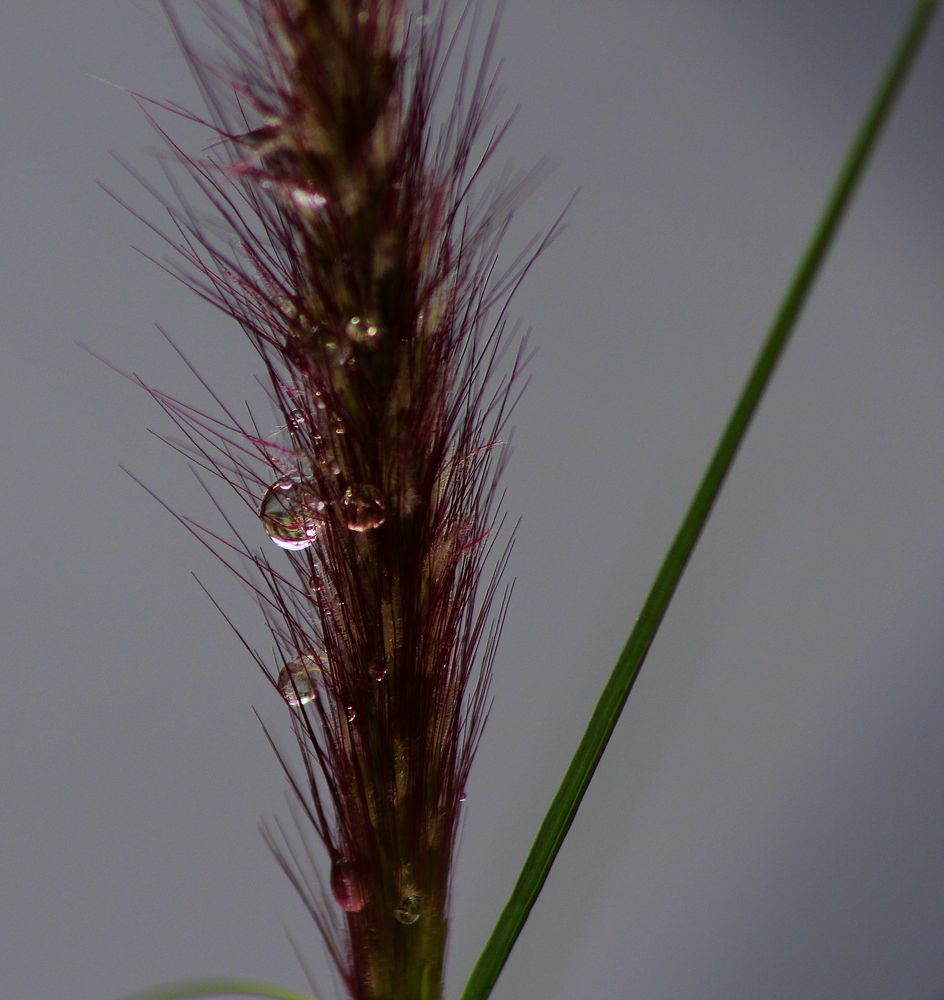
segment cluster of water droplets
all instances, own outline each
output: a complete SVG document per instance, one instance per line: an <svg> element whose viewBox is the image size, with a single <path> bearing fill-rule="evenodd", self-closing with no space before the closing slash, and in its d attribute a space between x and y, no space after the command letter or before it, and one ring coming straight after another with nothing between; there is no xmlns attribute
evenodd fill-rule
<svg viewBox="0 0 944 1000"><path fill-rule="evenodd" d="M324 423L318 411L326 417L327 404L322 391L316 389L311 400L312 410L296 405L286 409L283 433L287 431L291 441L291 447L268 445L272 463L283 473L266 489L258 513L264 529L275 544L288 551L299 551L309 548L323 531L332 509L338 512L345 526L352 532L362 534L381 526L386 520L384 495L371 484L353 484L342 492L323 476L341 476L341 467L333 451L334 445L322 437L318 429ZM328 423L335 436L343 437L346 431L343 419L335 418Z"/></svg>
<svg viewBox="0 0 944 1000"><path fill-rule="evenodd" d="M275 544L284 549L294 551L306 549L314 542L324 525L326 517L326 504L309 481L296 475L283 475L268 488L260 506L259 515L266 532ZM369 484L358 484L347 489L341 498L340 505L345 525L350 531L361 534L377 528L386 521L385 504L381 492ZM303 452L299 460L299 473L312 472L310 458Z"/></svg>
<svg viewBox="0 0 944 1000"><path fill-rule="evenodd" d="M375 342L382 333L382 327L377 323L369 318L355 315L348 321L345 331L348 338L356 344L369 344Z"/></svg>

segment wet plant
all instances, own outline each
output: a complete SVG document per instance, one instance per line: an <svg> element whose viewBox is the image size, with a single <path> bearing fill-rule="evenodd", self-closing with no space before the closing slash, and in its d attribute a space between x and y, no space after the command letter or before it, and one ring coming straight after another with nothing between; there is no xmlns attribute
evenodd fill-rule
<svg viewBox="0 0 944 1000"><path fill-rule="evenodd" d="M491 188L479 183L504 129L493 125L492 31L481 60L461 56L452 111L437 125L433 107L465 26L478 9L411 9L401 0L242 0L234 6L207 0L200 5L226 55L204 58L189 44L172 8L166 10L208 102L208 117L140 98L171 154L209 208L191 206L171 172L170 232L159 230L177 254L165 267L238 324L258 353L280 437L217 398L210 413L149 388L185 439L174 445L235 495L256 521L262 542L183 521L252 589L271 633L274 658L247 647L283 702L299 749L294 761L277 749L294 795L296 832L276 821L264 834L313 919L347 994L356 1000L435 1000L442 995L451 876L463 791L487 713L488 685L508 596L500 581L509 550L497 480L507 456L508 423L525 363L523 342L507 321L508 298L557 227L506 266L498 253L512 213L535 175L507 177ZM736 405L504 912L465 992L469 999L488 995L551 866L639 670L936 7L920 1ZM208 130L210 147L196 154L175 141L161 113L180 115ZM165 997L224 992L290 997L284 990L218 982L152 994Z"/></svg>
<svg viewBox="0 0 944 1000"><path fill-rule="evenodd" d="M497 478L507 458L507 424L523 366L523 340L507 327L508 296L542 247L534 246L503 269L498 254L500 240L532 175L508 178L483 194L476 182L503 130L482 133L494 110L489 44L482 60L461 65L455 106L439 130L430 124L445 57L475 12L468 6L447 31L446 10L409 12L401 0L313 3L290 0L244 0L237 9L212 2L200 4L226 55L211 62L194 51L170 7L166 10L211 109L208 118L139 98L170 152L173 199L162 198L173 224L163 236L175 250L167 269L238 324L258 352L281 433L275 440L255 418L241 419L220 399L212 414L150 389L185 438L178 448L255 514L266 549L234 529L227 537L184 520L255 593L271 633L276 662L250 650L285 702L298 745L300 766L280 754L296 800L297 837L277 823L264 834L316 924L349 996L359 998L439 997L442 987L450 877L463 791L486 714L488 682L506 602L500 581L510 542L497 502ZM185 150L164 126L165 111L205 126L213 139L202 153ZM210 211L182 195L174 169L183 168ZM322 885L309 841L319 840L327 861L327 885Z"/></svg>

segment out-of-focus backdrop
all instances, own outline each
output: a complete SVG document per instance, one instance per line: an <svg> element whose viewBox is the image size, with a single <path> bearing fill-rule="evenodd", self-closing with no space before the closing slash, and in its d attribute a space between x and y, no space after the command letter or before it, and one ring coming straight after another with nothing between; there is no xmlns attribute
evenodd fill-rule
<svg viewBox="0 0 944 1000"><path fill-rule="evenodd" d="M944 993L944 222L944 24L937 24L537 907L493 995L499 1000L608 997L647 1000L940 1000ZM108 1000L170 978L225 973L306 986L285 931L289 929L335 996L313 929L256 832L258 818L285 811L281 775L250 708L278 727L282 706L190 576L197 572L256 642L265 639L252 607L206 553L117 467L125 463L180 510L212 524L213 512L183 463L146 432L170 429L149 399L77 349L78 339L168 392L200 402L200 389L152 325L162 323L228 401L257 398L252 355L237 330L128 248L162 252L157 240L93 184L98 177L157 220L161 213L108 155L114 149L152 176L155 138L130 98L97 78L197 108L200 100L155 2L8 0L0 14L0 286L2 290L0 606L0 996L9 1000ZM511 569L517 584L497 666L494 709L471 782L456 885L448 993L456 997L494 921L699 475L910 5L811 1L508 0L498 42L507 110L522 106L498 161L524 166L547 154L557 169L518 215L508 254L550 221L578 186L566 232L523 285L513 313L534 329L533 381L518 410L506 509L522 520Z"/></svg>

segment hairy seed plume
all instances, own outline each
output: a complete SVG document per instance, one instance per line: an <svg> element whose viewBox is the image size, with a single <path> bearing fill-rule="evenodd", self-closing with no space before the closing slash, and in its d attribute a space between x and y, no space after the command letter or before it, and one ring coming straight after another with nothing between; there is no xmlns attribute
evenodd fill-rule
<svg viewBox="0 0 944 1000"><path fill-rule="evenodd" d="M210 413L149 389L187 439L177 446L203 470L229 486L259 520L258 540L186 524L253 588L272 635L275 661L250 650L287 706L303 765L298 772L280 755L294 792L300 841L277 822L264 833L323 936L349 995L358 1000L433 1000L441 995L451 868L466 780L485 717L488 683L505 604L498 585L508 552L495 483L508 454L504 439L522 368L522 342L505 324L508 298L543 244L531 247L502 272L497 251L513 210L535 175L507 178L481 195L480 175L505 127L484 133L494 102L490 32L481 63L461 58L451 113L434 125L433 106L452 52L476 11L410 10L404 0L205 0L200 6L226 54L210 61L192 49L170 6L168 15L209 106L208 117L139 98L156 128L209 207L192 208L192 198L162 199L173 223L163 236L176 252L163 266L237 323L257 350L282 432L279 440L217 399ZM209 129L211 146L197 154L182 148L159 121L167 110ZM324 885L307 835L312 831L327 853Z"/></svg>

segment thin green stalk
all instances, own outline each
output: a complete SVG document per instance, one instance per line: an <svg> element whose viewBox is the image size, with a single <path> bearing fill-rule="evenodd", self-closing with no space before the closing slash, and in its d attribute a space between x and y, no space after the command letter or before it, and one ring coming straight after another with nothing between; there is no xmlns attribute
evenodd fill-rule
<svg viewBox="0 0 944 1000"><path fill-rule="evenodd" d="M157 988L136 994L127 1000L189 1000L200 997L234 997L234 996L267 998L267 1000L313 1000L313 998L278 986L231 979L207 979L187 981Z"/></svg>
<svg viewBox="0 0 944 1000"><path fill-rule="evenodd" d="M820 219L777 312L765 340L689 508L657 574L639 616L599 700L578 749L551 804L512 893L462 995L462 1000L479 1000L489 995L539 894L581 802L742 441L791 334L850 201L938 7L938 0L918 0L880 85L848 153Z"/></svg>

